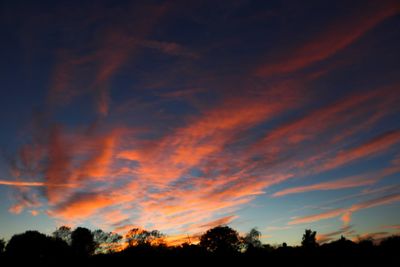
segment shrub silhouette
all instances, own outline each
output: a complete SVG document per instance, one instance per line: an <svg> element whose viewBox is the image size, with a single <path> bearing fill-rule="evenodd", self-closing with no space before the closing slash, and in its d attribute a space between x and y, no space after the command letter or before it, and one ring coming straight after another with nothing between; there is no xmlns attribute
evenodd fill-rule
<svg viewBox="0 0 400 267"><path fill-rule="evenodd" d="M318 244L316 240L316 231L312 231L311 229L306 229L304 234L302 238L302 242L301 243L304 248L310 249L314 248L318 246Z"/></svg>

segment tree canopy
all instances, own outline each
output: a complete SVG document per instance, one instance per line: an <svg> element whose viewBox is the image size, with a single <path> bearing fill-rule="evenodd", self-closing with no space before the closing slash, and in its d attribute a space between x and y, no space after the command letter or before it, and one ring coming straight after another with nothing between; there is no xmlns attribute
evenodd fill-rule
<svg viewBox="0 0 400 267"><path fill-rule="evenodd" d="M204 234L200 238L200 246L205 247L209 252L226 253L230 253L239 251L241 245L241 241L238 232L231 228L227 226L218 226L209 230Z"/></svg>
<svg viewBox="0 0 400 267"><path fill-rule="evenodd" d="M342 264L341 259L346 258L348 266L391 266L386 264L397 259L400 246L400 236L387 237L380 242L369 239L360 239L356 242L344 237L318 245L316 238L316 232L308 229L303 233L301 246L291 246L285 243L281 246L264 244L260 243L261 234L255 227L241 236L237 231L227 226L217 226L198 236L199 243L186 244L171 246L167 246L163 234L155 230L151 231L133 227L124 237L112 232L106 232L100 229L92 231L86 228L78 227L73 230L68 227L60 227L50 237L37 231L27 231L23 233L14 235L6 244L0 240L0 266L73 266L73 264L91 266L104 266L125 265L141 259L149 262L160 261L161 265L172 264L178 267L177 260L181 259L182 266L187 264L186 259L205 264L214 264L216 260L222 259L221 264L229 265L234 264L245 266L252 265L259 262L268 262L272 265L283 266L303 265L316 266L322 262L326 266L337 266ZM5 246L5 253L1 252ZM70 240L69 244L66 240Z"/></svg>

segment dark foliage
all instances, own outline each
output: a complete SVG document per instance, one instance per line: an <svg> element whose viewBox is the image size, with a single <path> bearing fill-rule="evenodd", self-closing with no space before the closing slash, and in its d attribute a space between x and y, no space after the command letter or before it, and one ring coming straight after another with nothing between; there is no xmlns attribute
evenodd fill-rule
<svg viewBox="0 0 400 267"><path fill-rule="evenodd" d="M125 237L127 241L129 247L138 246L148 246L161 245L165 244L163 239L164 235L160 232L156 230L149 231L137 228L132 228L134 229L129 230Z"/></svg>
<svg viewBox="0 0 400 267"><path fill-rule="evenodd" d="M386 238L379 243L369 239L354 242L343 237L335 241L319 245L316 241L316 232L309 230L305 231L302 241L302 246L292 247L284 243L280 246L274 247L260 242L260 233L255 228L242 237L232 228L225 226L219 226L209 230L201 236L199 245L186 243L172 247L166 245L163 240L164 235L157 231L147 231L134 228L128 232L125 239L114 233L110 233L99 230L91 231L85 228L79 227L72 231L66 227L60 227L50 237L35 231L28 231L24 233L14 235L6 244L0 240L0 266L140 266L144 265L157 266L171 265L176 266L201 265L240 266L262 265L271 266L398 266L398 254L400 250L400 236L394 236ZM124 242L128 245L123 249L115 250ZM1 254L2 248L5 244L5 251Z"/></svg>
<svg viewBox="0 0 400 267"><path fill-rule="evenodd" d="M6 246L6 257L11 258L18 264L20 263L29 262L33 264L48 264L55 263L62 259L66 258L69 254L70 250L68 244L61 239L49 237L37 231L26 231L25 233L14 235L9 241Z"/></svg>
<svg viewBox="0 0 400 267"><path fill-rule="evenodd" d="M239 235L236 231L231 228L227 226L218 226L207 231L205 234L201 236L200 241L200 246L211 252L217 253L219 254L224 253L234 253L239 251L241 243Z"/></svg>
<svg viewBox="0 0 400 267"><path fill-rule="evenodd" d="M73 253L78 257L87 257L93 254L94 253L97 246L96 242L94 241L94 237L92 232L88 229L87 228L77 227L71 234L71 248Z"/></svg>
<svg viewBox="0 0 400 267"><path fill-rule="evenodd" d="M304 234L302 238L302 242L301 243L303 247L308 249L312 249L318 246L318 244L316 240L316 231L312 231L311 229L306 229Z"/></svg>
<svg viewBox="0 0 400 267"><path fill-rule="evenodd" d="M54 238L58 238L63 240L69 244L71 244L71 234L72 232L70 227L66 226L62 226L58 228L52 233L52 235Z"/></svg>

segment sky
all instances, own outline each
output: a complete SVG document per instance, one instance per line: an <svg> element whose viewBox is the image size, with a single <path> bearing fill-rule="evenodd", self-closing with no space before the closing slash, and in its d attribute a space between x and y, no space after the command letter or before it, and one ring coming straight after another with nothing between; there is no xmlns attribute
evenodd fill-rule
<svg viewBox="0 0 400 267"><path fill-rule="evenodd" d="M0 2L0 216L0 237L7 238L32 228L49 234L61 225L80 226L124 233L134 227L159 230L179 241L224 223L243 233L255 226L262 234L262 241L271 244L299 244L305 229L317 230L319 242L327 242L343 235L354 240L369 237L379 238L400 232L400 1L293 1L289 0L251 1L33 1L5 0Z"/></svg>

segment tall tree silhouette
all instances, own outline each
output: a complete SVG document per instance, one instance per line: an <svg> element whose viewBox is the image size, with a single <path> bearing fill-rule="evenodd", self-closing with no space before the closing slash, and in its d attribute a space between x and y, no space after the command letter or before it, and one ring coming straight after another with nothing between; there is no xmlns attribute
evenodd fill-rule
<svg viewBox="0 0 400 267"><path fill-rule="evenodd" d="M302 242L301 243L304 248L314 248L318 246L318 244L316 240L316 231L312 231L311 229L306 229L304 234L302 238Z"/></svg>
<svg viewBox="0 0 400 267"><path fill-rule="evenodd" d="M71 234L71 247L74 254L79 257L87 257L93 254L97 246L92 233L89 229L81 227L77 227Z"/></svg>
<svg viewBox="0 0 400 267"><path fill-rule="evenodd" d="M241 245L241 241L239 235L236 231L231 228L227 226L218 226L209 230L204 234L200 238L200 246L205 247L209 252L224 253L230 253L239 251Z"/></svg>

